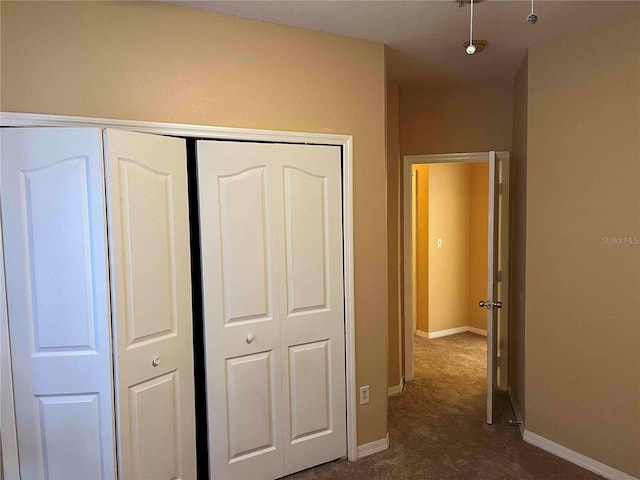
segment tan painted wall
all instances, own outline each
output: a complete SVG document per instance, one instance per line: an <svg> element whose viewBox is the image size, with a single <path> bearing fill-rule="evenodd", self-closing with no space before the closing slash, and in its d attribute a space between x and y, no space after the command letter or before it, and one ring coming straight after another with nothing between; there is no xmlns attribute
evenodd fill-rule
<svg viewBox="0 0 640 480"><path fill-rule="evenodd" d="M640 244L640 166L640 8L634 13L530 50L528 70L528 124L526 266L526 429L636 477L640 477Z"/></svg>
<svg viewBox="0 0 640 480"><path fill-rule="evenodd" d="M513 139L510 170L511 174L510 249L509 332L509 385L517 408L524 422L526 417L525 408L525 252L526 218L527 156L527 124L528 62L526 58L516 76L514 83Z"/></svg>
<svg viewBox="0 0 640 480"><path fill-rule="evenodd" d="M387 242L388 268L388 386L399 386L402 375L400 354L401 350L400 319L399 308L400 289L399 238L400 218L399 219L400 172L399 113L399 87L397 83L388 82L387 87L387 128L386 132L387 148Z"/></svg>
<svg viewBox="0 0 640 480"><path fill-rule="evenodd" d="M433 332L468 325L469 245L469 169L465 163L429 164L429 332ZM438 237L442 238L442 248L436 248L436 242Z"/></svg>
<svg viewBox="0 0 640 480"><path fill-rule="evenodd" d="M496 150L510 151L511 145L512 105L512 86L508 85L500 88L402 88L400 98L400 127L401 149L403 155L416 154L473 152Z"/></svg>
<svg viewBox="0 0 640 480"><path fill-rule="evenodd" d="M486 310L479 307L478 302L486 298L487 294L488 237L488 191L489 171L487 162L471 163L467 164L469 171L469 275L468 280L469 284L468 299L468 325L485 331L487 326L486 317Z"/></svg>
<svg viewBox="0 0 640 480"><path fill-rule="evenodd" d="M386 437L387 430L387 258L385 204L385 79L384 48L382 44L240 19L161 3L107 2L1 2L1 110L255 128L352 134L354 138L354 209L357 384L370 386L370 404L358 408L358 442L362 444Z"/></svg>
<svg viewBox="0 0 640 480"><path fill-rule="evenodd" d="M416 177L416 247L416 291L417 299L416 320L417 330L424 332L429 332L429 214L429 165L416 165L413 167Z"/></svg>

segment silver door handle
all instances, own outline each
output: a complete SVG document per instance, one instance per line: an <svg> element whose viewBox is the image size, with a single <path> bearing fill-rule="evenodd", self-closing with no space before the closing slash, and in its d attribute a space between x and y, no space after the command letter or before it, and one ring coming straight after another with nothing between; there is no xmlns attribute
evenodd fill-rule
<svg viewBox="0 0 640 480"><path fill-rule="evenodd" d="M251 344L254 341L255 337L253 334L249 333L246 337L246 339L245 340L247 344Z"/></svg>
<svg viewBox="0 0 640 480"><path fill-rule="evenodd" d="M502 302L498 301L496 302L484 301L480 301L479 304L480 307L489 309L494 308L494 307L499 309L502 308Z"/></svg>

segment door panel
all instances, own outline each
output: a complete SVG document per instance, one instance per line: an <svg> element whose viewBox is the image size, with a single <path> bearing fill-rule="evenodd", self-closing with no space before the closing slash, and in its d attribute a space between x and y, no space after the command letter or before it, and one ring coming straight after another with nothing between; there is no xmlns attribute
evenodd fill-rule
<svg viewBox="0 0 640 480"><path fill-rule="evenodd" d="M289 363L291 442L294 443L304 441L306 437L331 432L332 409L331 396L330 341L324 341L289 347Z"/></svg>
<svg viewBox="0 0 640 480"><path fill-rule="evenodd" d="M276 437L277 422L275 416L275 405L277 382L273 375L273 352L269 351L230 359L226 360L226 380L229 438L229 459L231 463L238 461L244 457L258 455L275 449L274 441Z"/></svg>
<svg viewBox="0 0 640 480"><path fill-rule="evenodd" d="M312 175L299 169L284 166L284 192L286 236L287 286L288 314L327 308L327 276L329 255L326 247L327 224L326 177Z"/></svg>
<svg viewBox="0 0 640 480"><path fill-rule="evenodd" d="M229 142L199 141L197 145L202 257L202 269L211 479L273 479L283 475L282 422L280 333L277 313L281 307L272 287L282 276L282 253L275 238L283 228L281 218L276 215L275 200L283 189L277 185L273 145Z"/></svg>
<svg viewBox="0 0 640 480"><path fill-rule="evenodd" d="M166 478L178 478L180 469L179 463L181 446L179 413L178 406L180 395L180 380L178 371L173 371L131 387L128 392L130 408L131 448L136 454L133 458L133 478L145 479Z"/></svg>
<svg viewBox="0 0 640 480"><path fill-rule="evenodd" d="M282 289L287 298L281 303L290 307L282 313L280 324L283 365L289 363L282 380L284 412L284 445L285 475L346 455L345 363L342 234L341 171L341 153L337 146L275 145L276 162L284 179L284 204L279 207L285 219L286 278L282 281L288 288Z"/></svg>
<svg viewBox="0 0 640 480"><path fill-rule="evenodd" d="M112 168L118 168L120 177L120 204L124 261L124 284L127 306L124 320L127 326L127 348L134 348L139 345L176 335L177 319L176 305L177 301L174 245L175 245L175 233L171 208L173 204L171 175L120 157ZM151 267L155 275L149 275Z"/></svg>
<svg viewBox="0 0 640 480"><path fill-rule="evenodd" d="M38 403L38 417L40 429L39 433L44 463L44 478L58 479L67 478L69 472L68 463L77 465L74 474L79 478L101 478L100 438L101 424L100 426L99 398L97 394L83 394L81 395L37 395Z"/></svg>
<svg viewBox="0 0 640 480"><path fill-rule="evenodd" d="M25 478L115 478L115 473L108 277L101 133L99 129L1 129L2 167L0 178L6 262L7 292L21 474Z"/></svg>
<svg viewBox="0 0 640 480"><path fill-rule="evenodd" d="M265 175L265 167L256 167L239 173L219 178L220 237L222 259L223 283L224 319L225 323L265 320L271 320L271 296L267 254L268 240L266 236L268 229ZM238 215L238 205L243 205L243 215Z"/></svg>
<svg viewBox="0 0 640 480"><path fill-rule="evenodd" d="M198 165L203 263L203 287L205 318L212 478L275 478L346 455L346 428L341 191L341 156L339 147L200 141L198 145Z"/></svg>
<svg viewBox="0 0 640 480"><path fill-rule="evenodd" d="M107 165L108 191L108 208L113 297L117 412L117 428L120 451L119 466L121 478L195 479L195 416L189 231L187 197L186 142L182 139L111 130L105 130L104 137Z"/></svg>

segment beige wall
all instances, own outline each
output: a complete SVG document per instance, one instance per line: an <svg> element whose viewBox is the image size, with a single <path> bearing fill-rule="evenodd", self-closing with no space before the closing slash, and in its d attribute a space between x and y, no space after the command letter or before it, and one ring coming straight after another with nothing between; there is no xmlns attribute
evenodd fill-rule
<svg viewBox="0 0 640 480"><path fill-rule="evenodd" d="M218 15L197 10L159 3L109 2L1 2L1 110L269 129L352 134L354 139L354 196L356 355L358 385L370 385L370 404L358 407L358 442L362 444L386 437L387 430L387 236L385 212L385 81L384 46L375 43Z"/></svg>
<svg viewBox="0 0 640 480"><path fill-rule="evenodd" d="M388 386L394 386L399 385L402 377L400 356L401 348L400 319L399 308L401 304L400 300L399 230L400 226L399 209L400 180L399 107L399 85L390 81L387 85L387 124L386 128L387 176L387 241L388 271Z"/></svg>
<svg viewBox="0 0 640 480"><path fill-rule="evenodd" d="M500 88L401 88L400 103L400 127L401 149L403 155L416 154L472 152L495 150L509 151L511 147L512 105L512 86L508 85Z"/></svg>
<svg viewBox="0 0 640 480"><path fill-rule="evenodd" d="M528 70L528 126L526 260L526 428L531 431L635 477L640 477L640 246L636 240L640 235L640 8L635 13L530 50ZM609 244L605 238L632 238Z"/></svg>
<svg viewBox="0 0 640 480"><path fill-rule="evenodd" d="M415 301L416 307L416 329L425 332L429 332L429 213L429 165L423 164L413 166L414 175L416 176L416 206L415 213L416 223L415 227L416 231L416 243L415 247L416 269L416 297Z"/></svg>
<svg viewBox="0 0 640 480"><path fill-rule="evenodd" d="M469 269L469 184L470 172L467 164L462 163L430 164L429 167L429 302L429 333L468 325ZM442 247L438 249L436 245L437 238L442 238Z"/></svg>
<svg viewBox="0 0 640 480"><path fill-rule="evenodd" d="M528 62L526 58L515 77L514 87L513 136L510 171L511 175L510 235L509 322L508 328L509 336L509 356L508 381L515 407L525 422L525 408L525 256L527 157L527 128Z"/></svg>
<svg viewBox="0 0 640 480"><path fill-rule="evenodd" d="M489 166L487 162L467 163L469 171L469 273L468 280L469 284L468 299L468 325L485 331L487 327L486 310L479 307L477 303L487 297L488 233Z"/></svg>

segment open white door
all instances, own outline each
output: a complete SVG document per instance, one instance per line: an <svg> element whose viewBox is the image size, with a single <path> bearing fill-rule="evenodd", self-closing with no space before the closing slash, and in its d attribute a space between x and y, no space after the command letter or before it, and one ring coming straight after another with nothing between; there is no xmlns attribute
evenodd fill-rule
<svg viewBox="0 0 640 480"><path fill-rule="evenodd" d="M488 265L487 300L479 303L481 307L487 307L487 424L493 424L494 401L497 378L497 327L498 309L502 308L502 304L498 299L499 251L499 172L495 151L489 151L489 194L488 217Z"/></svg>
<svg viewBox="0 0 640 480"><path fill-rule="evenodd" d="M2 129L0 186L5 247L7 292L20 468L22 478L116 479L112 384L108 276L101 129L16 128Z"/></svg>
<svg viewBox="0 0 640 480"><path fill-rule="evenodd" d="M198 145L198 173L201 221L203 285L211 478L216 479L273 479L346 455L344 324L340 150L336 147L200 141Z"/></svg>
<svg viewBox="0 0 640 480"><path fill-rule="evenodd" d="M184 139L105 129L104 137L107 171L109 232L114 328L117 423L120 479L195 479L195 413L189 228L187 184L186 144Z"/></svg>

